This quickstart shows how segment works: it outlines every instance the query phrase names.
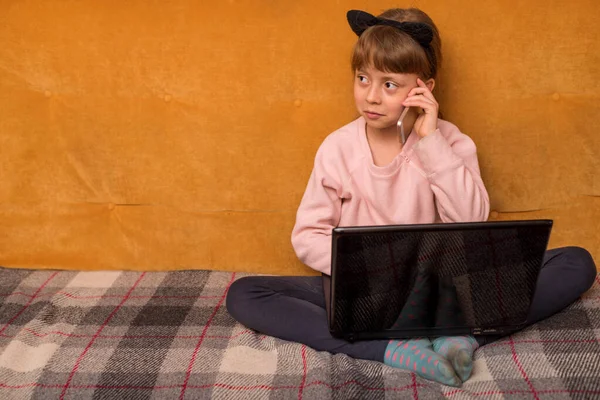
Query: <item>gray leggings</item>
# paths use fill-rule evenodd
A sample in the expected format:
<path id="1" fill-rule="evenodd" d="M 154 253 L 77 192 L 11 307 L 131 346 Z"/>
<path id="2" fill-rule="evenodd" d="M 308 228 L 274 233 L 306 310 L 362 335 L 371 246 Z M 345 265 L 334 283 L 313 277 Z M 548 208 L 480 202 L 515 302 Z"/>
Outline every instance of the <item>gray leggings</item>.
<path id="1" fill-rule="evenodd" d="M 321 277 L 252 276 L 239 279 L 232 284 L 228 292 L 226 302 L 228 312 L 238 321 L 247 327 L 267 335 L 290 341 L 302 343 L 316 350 L 347 354 L 353 358 L 382 361 L 388 340 L 359 341 L 352 343 L 332 337 L 329 332 Z M 536 290 L 527 323 L 532 324 L 559 312 L 577 299 L 592 286 L 597 273 L 594 261 L 587 250 L 577 247 L 566 247 L 547 251 L 544 258 L 544 263 L 538 279 Z M 498 337 L 483 336 L 478 338 L 480 345 L 498 339 Z"/>

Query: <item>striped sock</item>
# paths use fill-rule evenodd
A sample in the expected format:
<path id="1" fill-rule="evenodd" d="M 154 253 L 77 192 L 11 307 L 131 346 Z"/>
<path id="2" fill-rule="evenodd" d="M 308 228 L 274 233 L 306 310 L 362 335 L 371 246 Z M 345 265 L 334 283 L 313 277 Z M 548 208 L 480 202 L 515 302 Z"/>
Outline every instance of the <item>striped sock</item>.
<path id="1" fill-rule="evenodd" d="M 390 340 L 384 356 L 384 363 L 389 366 L 413 372 L 426 379 L 432 380 L 447 385 L 457 387 L 461 385 L 461 381 L 456 374 L 448 360 L 432 350 L 432 344 L 429 339 L 414 339 L 404 341 Z"/>
<path id="2" fill-rule="evenodd" d="M 447 359 L 451 364 L 454 370 L 464 383 L 471 375 L 473 367 L 473 355 L 475 351 L 479 346 L 477 342 L 473 336 L 445 336 L 443 337 L 439 337 L 433 340 L 433 350 L 441 356 Z"/>

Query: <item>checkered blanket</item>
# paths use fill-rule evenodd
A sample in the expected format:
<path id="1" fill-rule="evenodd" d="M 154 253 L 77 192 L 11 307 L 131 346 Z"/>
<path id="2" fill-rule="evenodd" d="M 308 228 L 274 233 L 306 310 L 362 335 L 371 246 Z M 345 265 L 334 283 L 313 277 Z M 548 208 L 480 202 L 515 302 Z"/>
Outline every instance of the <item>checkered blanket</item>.
<path id="1" fill-rule="evenodd" d="M 241 274 L 201 271 L 155 272 L 89 272 L 13 270 L 0 268 L 0 399 L 205 399 L 252 399 L 275 398 L 312 399 L 403 398 L 426 399 L 530 398 L 535 399 L 600 398 L 600 279 L 584 298 L 561 313 L 520 333 L 484 347 L 477 352 L 473 377 L 459 389 L 439 385 L 422 379 L 411 373 L 390 368 L 383 364 L 315 351 L 305 346 L 257 334 L 236 323 L 224 308 L 226 289 Z"/>

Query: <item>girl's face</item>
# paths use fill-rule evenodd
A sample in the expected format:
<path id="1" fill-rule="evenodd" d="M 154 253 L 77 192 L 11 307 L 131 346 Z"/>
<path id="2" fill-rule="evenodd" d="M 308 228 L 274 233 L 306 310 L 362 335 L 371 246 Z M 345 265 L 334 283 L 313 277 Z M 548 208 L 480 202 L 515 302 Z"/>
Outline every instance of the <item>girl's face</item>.
<path id="1" fill-rule="evenodd" d="M 406 99 L 411 89 L 417 86 L 417 80 L 418 76 L 415 74 L 407 74 L 391 73 L 380 71 L 372 67 L 368 67 L 355 71 L 354 88 L 354 94 L 356 106 L 360 114 L 366 121 L 368 127 L 375 130 L 396 129 L 397 122 L 404 108 L 401 103 Z"/>

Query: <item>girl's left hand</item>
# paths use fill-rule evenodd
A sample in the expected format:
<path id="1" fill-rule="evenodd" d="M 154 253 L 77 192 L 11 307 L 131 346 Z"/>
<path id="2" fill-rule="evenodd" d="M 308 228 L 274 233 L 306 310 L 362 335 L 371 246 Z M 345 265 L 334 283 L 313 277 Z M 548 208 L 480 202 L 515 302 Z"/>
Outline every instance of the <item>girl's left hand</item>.
<path id="1" fill-rule="evenodd" d="M 415 107 L 420 108 L 424 111 L 417 118 L 414 125 L 414 129 L 418 135 L 422 138 L 432 133 L 437 129 L 437 125 L 439 105 L 432 93 L 426 85 L 421 79 L 417 78 L 418 87 L 413 88 L 409 93 L 403 104 L 406 107 Z"/>

